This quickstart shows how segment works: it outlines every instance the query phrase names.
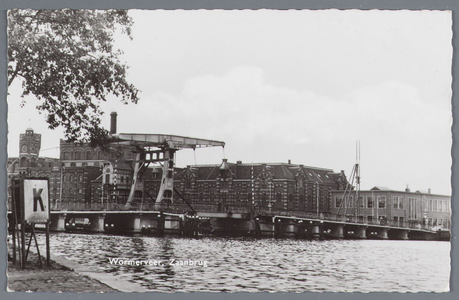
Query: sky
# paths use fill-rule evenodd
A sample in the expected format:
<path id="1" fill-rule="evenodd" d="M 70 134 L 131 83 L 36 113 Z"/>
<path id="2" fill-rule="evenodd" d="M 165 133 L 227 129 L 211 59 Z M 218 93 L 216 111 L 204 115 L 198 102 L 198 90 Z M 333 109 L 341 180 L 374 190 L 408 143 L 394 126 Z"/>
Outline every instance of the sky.
<path id="1" fill-rule="evenodd" d="M 112 110 L 118 112 L 118 132 L 171 134 L 224 141 L 226 149 L 214 148 L 178 151 L 176 162 L 178 167 L 199 164 L 219 164 L 224 157 L 233 162 L 240 160 L 245 163 L 285 163 L 289 160 L 294 163 L 346 172 L 349 177 L 356 160 L 356 141 L 360 141 L 361 189 L 369 189 L 375 186 L 385 186 L 395 190 L 404 190 L 407 184 L 412 191 L 432 189 L 434 194 L 451 194 L 451 172 L 452 116 L 451 109 L 452 19 L 449 11 L 269 10 L 130 10 L 133 21 L 133 40 L 117 35 L 116 46 L 124 51 L 122 58 L 130 66 L 128 78 L 141 91 L 138 104 L 123 105 L 113 95 L 102 106 L 105 113 L 101 124 L 109 129 L 109 115 Z M 21 87 L 19 80 L 10 87 L 8 97 L 9 123 L 8 146 L 9 156 L 18 156 L 19 135 L 29 126 L 42 135 L 41 156 L 59 157 L 59 139 L 63 137 L 62 129 L 49 130 L 42 116 L 35 111 L 36 101 L 30 96 L 24 109 L 19 106 Z"/>

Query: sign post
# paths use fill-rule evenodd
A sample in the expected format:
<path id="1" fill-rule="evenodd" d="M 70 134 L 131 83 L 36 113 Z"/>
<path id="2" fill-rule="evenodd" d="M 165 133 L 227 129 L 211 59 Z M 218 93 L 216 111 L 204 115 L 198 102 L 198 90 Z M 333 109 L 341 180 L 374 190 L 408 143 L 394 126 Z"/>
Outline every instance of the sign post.
<path id="1" fill-rule="evenodd" d="M 47 265 L 49 265 L 50 254 L 49 245 L 49 232 L 50 212 L 49 189 L 49 182 L 48 178 L 25 178 L 21 180 L 20 203 L 20 210 L 21 238 L 21 246 L 22 268 L 26 267 L 25 266 L 28 254 L 33 238 L 35 242 L 39 259 L 40 265 L 42 265 L 39 248 L 35 232 L 35 224 L 45 224 L 46 228 L 46 257 Z M 31 223 L 31 234 L 27 250 L 26 249 L 25 227 Z"/>

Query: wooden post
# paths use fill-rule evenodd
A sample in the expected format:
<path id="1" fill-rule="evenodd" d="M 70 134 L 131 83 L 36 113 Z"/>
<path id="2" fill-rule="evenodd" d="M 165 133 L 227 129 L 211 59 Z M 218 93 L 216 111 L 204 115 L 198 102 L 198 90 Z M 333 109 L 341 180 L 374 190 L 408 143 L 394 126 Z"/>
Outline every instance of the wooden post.
<path id="1" fill-rule="evenodd" d="M 13 250 L 13 255 L 12 260 L 13 258 L 13 264 L 16 265 L 16 246 L 17 226 L 17 211 L 15 205 L 16 207 L 16 190 L 15 190 L 17 181 L 13 180 L 12 183 L 11 191 L 12 197 L 12 203 L 11 201 L 12 207 L 12 224 L 10 224 L 12 227 Z"/>
<path id="2" fill-rule="evenodd" d="M 50 266 L 50 252 L 49 235 L 49 222 L 47 222 L 46 225 L 46 265 L 49 266 Z"/>
<path id="3" fill-rule="evenodd" d="M 26 221 L 22 220 L 21 225 L 21 244 L 22 252 L 21 250 L 22 262 L 22 268 L 24 269 L 26 265 L 26 258 L 25 253 L 26 255 L 25 248 L 25 243 L 26 245 L 25 238 L 25 222 Z"/>

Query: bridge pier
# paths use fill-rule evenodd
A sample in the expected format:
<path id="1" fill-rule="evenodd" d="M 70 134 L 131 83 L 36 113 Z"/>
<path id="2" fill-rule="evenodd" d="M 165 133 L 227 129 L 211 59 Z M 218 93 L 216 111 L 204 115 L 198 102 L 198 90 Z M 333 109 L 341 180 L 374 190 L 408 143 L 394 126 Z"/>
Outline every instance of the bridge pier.
<path id="1" fill-rule="evenodd" d="M 330 234 L 331 237 L 336 239 L 340 239 L 344 238 L 344 224 L 334 224 L 334 226 L 332 226 Z"/>
<path id="2" fill-rule="evenodd" d="M 355 236 L 355 238 L 360 239 L 365 239 L 367 238 L 366 234 L 366 230 L 367 228 L 363 226 L 360 226 L 356 227 L 354 232 Z"/>
<path id="3" fill-rule="evenodd" d="M 66 212 L 62 214 L 59 214 L 55 217 L 51 217 L 51 221 L 50 230 L 53 231 L 57 232 L 61 232 L 65 231 L 65 224 L 67 216 Z"/>
<path id="4" fill-rule="evenodd" d="M 311 222 L 310 228 L 311 238 L 315 240 L 319 240 L 321 238 L 320 223 L 318 222 Z"/>
<path id="5" fill-rule="evenodd" d="M 409 240 L 409 235 L 408 237 L 409 231 L 410 230 L 391 230 L 391 232 L 393 236 L 394 239 L 403 240 Z"/>
<path id="6" fill-rule="evenodd" d="M 106 215 L 105 213 L 103 214 L 98 214 L 90 218 L 91 228 L 91 232 L 104 232 L 105 219 Z"/>
<path id="7" fill-rule="evenodd" d="M 135 215 L 134 215 L 132 231 L 134 233 L 140 233 L 142 228 L 141 223 L 142 218 L 142 214 L 137 214 Z"/>
<path id="8" fill-rule="evenodd" d="M 382 239 L 388 239 L 388 230 L 390 229 L 386 228 L 380 228 L 377 232 L 377 238 Z"/>

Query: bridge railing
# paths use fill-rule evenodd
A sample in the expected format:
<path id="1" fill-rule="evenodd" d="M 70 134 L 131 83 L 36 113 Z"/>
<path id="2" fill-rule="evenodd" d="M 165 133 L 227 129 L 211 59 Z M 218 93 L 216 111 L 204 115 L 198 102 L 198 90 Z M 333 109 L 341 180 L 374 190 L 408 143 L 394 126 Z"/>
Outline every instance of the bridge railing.
<path id="1" fill-rule="evenodd" d="M 436 230 L 441 228 L 448 229 L 440 225 L 426 224 L 420 220 L 402 221 L 398 221 L 383 219 L 364 220 L 360 217 L 331 215 L 326 213 L 320 213 L 295 210 L 280 210 L 263 208 L 246 204 L 231 204 L 225 205 L 221 204 L 210 203 L 206 204 L 191 204 L 195 211 L 202 212 L 231 213 L 253 213 L 254 215 L 261 214 L 265 215 L 304 218 L 319 220 L 349 223 L 355 223 L 365 225 L 371 225 L 395 227 L 413 229 Z M 109 202 L 60 202 L 56 201 L 51 203 L 51 211 L 114 211 L 125 210 L 124 204 Z M 176 203 L 165 203 L 158 205 L 153 202 L 134 202 L 128 210 L 135 211 L 160 211 L 172 213 L 185 213 L 192 210 L 186 204 L 178 202 Z"/>

